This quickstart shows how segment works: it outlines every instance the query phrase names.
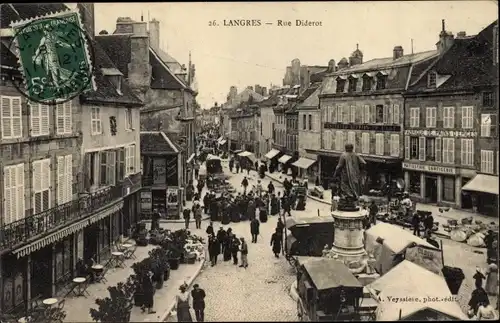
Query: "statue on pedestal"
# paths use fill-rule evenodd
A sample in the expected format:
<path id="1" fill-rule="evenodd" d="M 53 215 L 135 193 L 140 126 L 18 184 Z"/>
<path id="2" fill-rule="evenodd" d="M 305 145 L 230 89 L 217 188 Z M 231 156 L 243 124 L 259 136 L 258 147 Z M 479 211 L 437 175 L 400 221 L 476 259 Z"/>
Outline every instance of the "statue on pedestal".
<path id="1" fill-rule="evenodd" d="M 364 181 L 364 174 L 363 174 L 366 163 L 362 157 L 356 154 L 353 150 L 353 145 L 349 143 L 345 145 L 345 152 L 343 152 L 334 173 L 334 178 L 338 178 L 340 174 L 340 183 L 339 192 L 340 200 L 338 204 L 338 209 L 341 211 L 358 211 L 356 204 L 361 194 Z"/>

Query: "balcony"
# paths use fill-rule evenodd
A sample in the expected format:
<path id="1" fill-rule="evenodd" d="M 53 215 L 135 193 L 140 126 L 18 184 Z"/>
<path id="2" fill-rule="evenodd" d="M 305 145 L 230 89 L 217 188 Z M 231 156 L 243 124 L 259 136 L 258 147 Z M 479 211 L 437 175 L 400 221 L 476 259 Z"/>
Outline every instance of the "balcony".
<path id="1" fill-rule="evenodd" d="M 26 242 L 40 235 L 52 233 L 56 229 L 67 225 L 81 219 L 84 219 L 97 209 L 101 208 L 114 201 L 127 195 L 128 191 L 133 192 L 133 189 L 128 190 L 129 184 L 121 182 L 116 185 L 99 189 L 90 193 L 85 193 L 77 199 L 42 212 L 37 214 L 31 215 L 23 219 L 3 226 L 0 231 L 0 250 L 13 247 L 21 243 Z M 140 173 L 138 177 L 140 180 Z"/>

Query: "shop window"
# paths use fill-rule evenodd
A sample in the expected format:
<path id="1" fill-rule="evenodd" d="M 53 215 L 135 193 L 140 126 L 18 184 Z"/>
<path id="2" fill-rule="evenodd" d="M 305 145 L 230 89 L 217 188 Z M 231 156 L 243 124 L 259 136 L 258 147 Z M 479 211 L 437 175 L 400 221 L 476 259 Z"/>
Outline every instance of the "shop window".
<path id="1" fill-rule="evenodd" d="M 420 173 L 416 172 L 408 172 L 409 174 L 409 193 L 413 194 L 417 194 L 420 195 L 421 191 L 420 185 L 421 187 L 421 182 Z"/>
<path id="2" fill-rule="evenodd" d="M 410 159 L 419 159 L 419 137 L 410 137 Z"/>
<path id="3" fill-rule="evenodd" d="M 436 143 L 436 139 L 434 138 L 426 138 L 426 161 L 435 161 L 436 151 L 435 152 Z"/>
<path id="4" fill-rule="evenodd" d="M 55 282 L 57 291 L 61 290 L 71 281 L 72 277 L 72 250 L 71 246 L 72 238 L 68 236 L 66 239 L 60 242 L 56 245 L 55 268 Z"/>
<path id="5" fill-rule="evenodd" d="M 453 177 L 443 177 L 443 192 L 442 197 L 443 195 L 443 201 L 454 202 L 455 200 L 455 178 Z"/>

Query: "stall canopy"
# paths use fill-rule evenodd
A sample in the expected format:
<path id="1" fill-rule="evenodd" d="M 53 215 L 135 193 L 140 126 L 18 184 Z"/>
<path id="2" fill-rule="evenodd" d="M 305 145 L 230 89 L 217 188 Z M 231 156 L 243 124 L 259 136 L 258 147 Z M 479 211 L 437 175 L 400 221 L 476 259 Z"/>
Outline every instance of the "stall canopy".
<path id="1" fill-rule="evenodd" d="M 302 169 L 307 169 L 315 163 L 316 161 L 311 159 L 300 157 L 299 159 L 292 164 L 293 165 Z"/>
<path id="2" fill-rule="evenodd" d="M 497 176 L 488 175 L 484 174 L 477 174 L 475 177 L 462 187 L 462 190 L 469 191 L 473 191 L 487 193 L 497 195 L 499 194 L 499 190 L 498 185 L 499 185 L 499 181 Z"/>
<path id="3" fill-rule="evenodd" d="M 273 149 L 272 150 L 268 152 L 265 156 L 267 159 L 271 159 L 278 155 L 280 152 L 279 150 Z"/>
<path id="4" fill-rule="evenodd" d="M 242 150 L 234 150 L 233 152 L 234 154 L 238 154 L 244 151 Z"/>
<path id="5" fill-rule="evenodd" d="M 442 319 L 466 320 L 466 317 L 452 295 L 445 280 L 441 277 L 417 265 L 405 260 L 377 280 L 367 286 L 368 289 L 378 295 L 379 303 L 377 310 L 377 321 L 392 321 L 413 319 L 418 320 L 425 317 L 425 312 L 437 312 Z M 388 300 L 396 298 L 405 299 L 405 301 L 398 302 Z M 412 297 L 415 301 L 411 301 Z"/>
<path id="6" fill-rule="evenodd" d="M 243 151 L 239 153 L 238 152 L 238 156 L 243 157 L 249 157 L 253 155 L 253 153 L 247 151 Z"/>
<path id="7" fill-rule="evenodd" d="M 288 155 L 284 155 L 282 156 L 281 156 L 278 160 L 279 163 L 283 163 L 284 164 L 288 162 L 292 157 Z"/>
<path id="8" fill-rule="evenodd" d="M 302 265 L 307 272 L 311 280 L 318 290 L 325 290 L 342 287 L 353 288 L 362 288 L 362 285 L 350 271 L 348 267 L 343 262 L 330 258 L 319 257 L 316 259 L 307 261 Z"/>
<path id="9" fill-rule="evenodd" d="M 376 260 L 375 266 L 378 273 L 382 275 L 387 272 L 400 262 L 403 257 L 405 252 L 409 247 L 416 246 L 421 246 L 429 250 L 434 251 L 439 249 L 430 244 L 426 241 L 414 235 L 409 231 L 388 223 L 380 223 L 365 231 L 365 249 L 368 254 L 373 254 Z M 382 240 L 382 243 L 377 242 L 378 238 Z"/>
<path id="10" fill-rule="evenodd" d="M 222 146 L 223 145 L 227 142 L 223 137 L 220 137 L 218 140 L 218 144 Z"/>
<path id="11" fill-rule="evenodd" d="M 195 156 L 194 152 L 193 155 L 192 153 L 188 159 L 187 159 L 186 163 L 188 164 L 192 161 Z"/>
<path id="12" fill-rule="evenodd" d="M 210 160 L 219 160 L 221 159 L 217 156 L 210 154 L 209 154 L 206 159 L 207 161 Z"/>

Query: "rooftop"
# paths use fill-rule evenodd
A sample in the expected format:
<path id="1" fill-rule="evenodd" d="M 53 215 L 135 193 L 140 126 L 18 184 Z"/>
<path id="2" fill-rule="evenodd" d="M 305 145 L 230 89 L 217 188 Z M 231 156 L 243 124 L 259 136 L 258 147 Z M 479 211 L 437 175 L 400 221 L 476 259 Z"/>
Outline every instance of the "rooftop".
<path id="1" fill-rule="evenodd" d="M 164 154 L 173 153 L 179 153 L 179 149 L 177 147 L 167 134 L 161 131 L 140 131 L 140 141 L 141 153 L 166 153 Z"/>

